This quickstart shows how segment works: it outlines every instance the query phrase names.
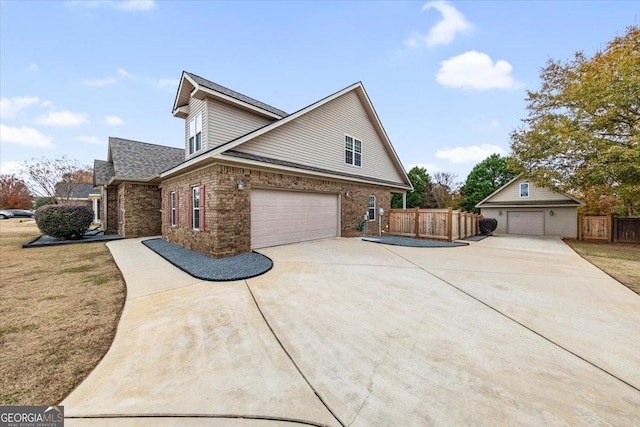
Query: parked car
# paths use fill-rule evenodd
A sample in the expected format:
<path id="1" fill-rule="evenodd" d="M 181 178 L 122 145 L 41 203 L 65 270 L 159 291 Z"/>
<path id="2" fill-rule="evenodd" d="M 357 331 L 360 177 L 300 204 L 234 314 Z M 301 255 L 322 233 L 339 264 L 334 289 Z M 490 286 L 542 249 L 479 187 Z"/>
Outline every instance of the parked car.
<path id="1" fill-rule="evenodd" d="M 8 210 L 0 210 L 0 219 L 8 219 L 13 217 L 13 214 Z"/>
<path id="2" fill-rule="evenodd" d="M 33 218 L 34 216 L 34 212 L 28 210 L 16 209 L 6 209 L 4 210 L 0 210 L 0 219 L 16 218 L 20 217 L 21 218 Z"/>

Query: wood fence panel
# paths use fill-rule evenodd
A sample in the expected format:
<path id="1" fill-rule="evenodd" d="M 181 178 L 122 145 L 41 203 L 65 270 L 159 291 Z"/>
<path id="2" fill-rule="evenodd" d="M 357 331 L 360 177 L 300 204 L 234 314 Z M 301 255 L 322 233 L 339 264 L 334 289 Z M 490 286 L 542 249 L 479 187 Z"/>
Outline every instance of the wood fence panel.
<path id="1" fill-rule="evenodd" d="M 640 243 L 640 218 L 615 217 L 613 220 L 614 224 L 614 228 L 613 241 L 623 243 Z"/>
<path id="2" fill-rule="evenodd" d="M 579 236 L 581 240 L 592 240 L 611 241 L 612 234 L 611 233 L 612 229 L 611 216 L 582 216 L 580 220 L 582 224 L 581 231 L 581 236 Z"/>
<path id="3" fill-rule="evenodd" d="M 389 214 L 389 230 L 391 234 L 416 237 L 451 241 L 475 235 L 477 234 L 477 229 L 476 224 L 478 215 L 468 213 L 457 210 L 447 209 L 392 209 Z"/>

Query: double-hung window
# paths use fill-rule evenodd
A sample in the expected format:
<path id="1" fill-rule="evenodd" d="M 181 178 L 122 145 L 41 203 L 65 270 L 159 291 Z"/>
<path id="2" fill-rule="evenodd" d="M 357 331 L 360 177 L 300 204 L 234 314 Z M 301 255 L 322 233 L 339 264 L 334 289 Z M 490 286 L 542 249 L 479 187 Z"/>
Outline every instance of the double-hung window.
<path id="1" fill-rule="evenodd" d="M 368 217 L 370 221 L 371 221 L 375 220 L 376 210 L 376 196 L 374 195 L 370 195 L 369 198 L 369 202 Z"/>
<path id="2" fill-rule="evenodd" d="M 521 183 L 520 186 L 520 197 L 523 198 L 528 198 L 529 196 L 529 183 Z"/>
<path id="3" fill-rule="evenodd" d="M 189 123 L 189 155 L 202 149 L 202 112 L 194 117 Z"/>
<path id="4" fill-rule="evenodd" d="M 191 191 L 192 201 L 191 199 L 192 213 L 191 211 L 192 219 L 192 227 L 195 231 L 200 229 L 200 187 L 192 187 Z"/>
<path id="5" fill-rule="evenodd" d="M 359 167 L 362 166 L 362 141 L 354 138 L 348 135 L 345 135 L 345 163 Z"/>
<path id="6" fill-rule="evenodd" d="M 177 219 L 176 192 L 171 192 L 170 195 L 170 225 L 172 226 L 176 226 L 177 224 Z"/>

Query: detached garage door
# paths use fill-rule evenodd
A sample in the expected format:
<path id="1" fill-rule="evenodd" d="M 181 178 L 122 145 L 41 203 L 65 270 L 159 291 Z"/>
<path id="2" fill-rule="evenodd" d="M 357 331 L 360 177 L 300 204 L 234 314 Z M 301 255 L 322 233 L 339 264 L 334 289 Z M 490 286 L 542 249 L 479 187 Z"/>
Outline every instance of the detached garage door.
<path id="1" fill-rule="evenodd" d="M 251 191 L 251 248 L 258 248 L 332 237 L 338 236 L 338 196 L 331 194 L 307 193 L 286 191 L 258 190 Z"/>
<path id="2" fill-rule="evenodd" d="M 533 235 L 540 236 L 544 235 L 544 216 L 543 212 L 507 211 L 507 233 L 510 234 Z"/>

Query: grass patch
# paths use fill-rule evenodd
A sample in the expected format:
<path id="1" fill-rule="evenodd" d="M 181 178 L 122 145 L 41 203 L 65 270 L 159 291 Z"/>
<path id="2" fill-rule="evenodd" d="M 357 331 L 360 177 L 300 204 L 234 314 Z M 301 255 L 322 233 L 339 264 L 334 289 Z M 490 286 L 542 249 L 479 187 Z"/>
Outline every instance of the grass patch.
<path id="1" fill-rule="evenodd" d="M 0 220 L 0 260 L 2 267 L 0 275 L 0 385 L 0 405 L 50 405 L 59 403 L 92 371 L 111 345 L 125 299 L 125 286 L 117 267 L 104 243 L 95 243 L 65 246 L 64 251 L 57 247 L 22 249 L 22 245 L 39 234 L 35 221 Z M 101 285 L 87 287 L 87 283 Z"/>
<path id="2" fill-rule="evenodd" d="M 640 295 L 640 244 L 634 243 L 619 243 L 599 242 L 572 240 L 564 240 L 570 246 L 581 256 L 585 259 L 601 269 L 627 287 L 636 293 Z"/>

